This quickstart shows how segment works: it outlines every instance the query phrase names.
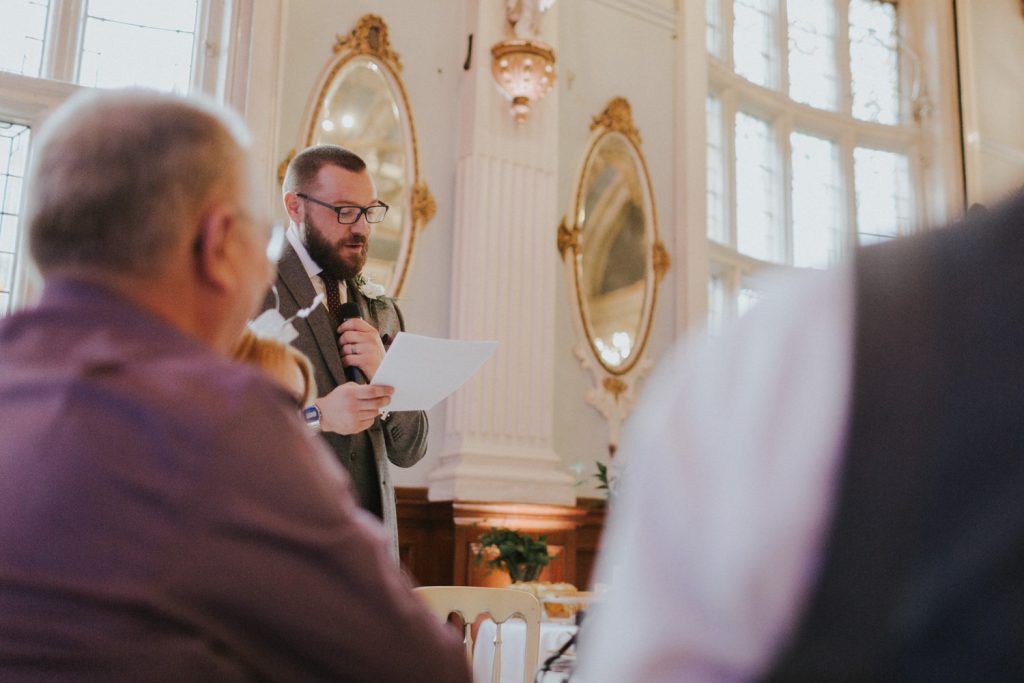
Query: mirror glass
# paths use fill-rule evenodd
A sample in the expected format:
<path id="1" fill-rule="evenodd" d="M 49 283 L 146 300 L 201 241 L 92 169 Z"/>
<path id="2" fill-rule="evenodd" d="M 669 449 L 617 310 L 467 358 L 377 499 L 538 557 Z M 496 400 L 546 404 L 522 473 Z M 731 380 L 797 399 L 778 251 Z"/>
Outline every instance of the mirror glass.
<path id="1" fill-rule="evenodd" d="M 374 225 L 364 274 L 371 280 L 385 285 L 389 294 L 396 294 L 401 274 L 396 271 L 404 251 L 406 236 L 411 231 L 410 208 L 411 186 L 408 169 L 409 146 L 397 98 L 383 66 L 371 57 L 363 55 L 348 60 L 326 85 L 316 120 L 312 122 L 312 137 L 310 144 L 336 144 L 350 149 L 363 158 L 376 185 L 378 197 L 390 207 L 383 222 Z"/>
<path id="2" fill-rule="evenodd" d="M 589 340 L 600 362 L 612 372 L 622 372 L 634 363 L 640 346 L 647 291 L 647 254 L 651 251 L 647 236 L 644 194 L 640 168 L 627 138 L 619 132 L 608 132 L 596 142 L 586 163 L 580 190 L 577 221 L 580 230 L 577 262 L 580 302 Z"/>

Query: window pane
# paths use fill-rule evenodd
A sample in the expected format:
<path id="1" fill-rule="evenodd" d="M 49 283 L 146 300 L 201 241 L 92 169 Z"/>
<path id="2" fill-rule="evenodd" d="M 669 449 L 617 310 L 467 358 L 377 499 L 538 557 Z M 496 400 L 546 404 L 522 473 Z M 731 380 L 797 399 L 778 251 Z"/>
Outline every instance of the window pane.
<path id="1" fill-rule="evenodd" d="M 183 93 L 187 91 L 190 79 L 198 6 L 198 0 L 89 0 L 78 80 L 81 85 L 105 87 L 119 87 L 139 85 Z"/>
<path id="2" fill-rule="evenodd" d="M 787 0 L 789 67 L 789 92 L 791 99 L 824 109 L 835 109 L 837 100 L 835 15 L 833 3 L 821 0 Z"/>
<path id="3" fill-rule="evenodd" d="M 713 274 L 709 277 L 708 284 L 708 329 L 713 334 L 720 332 L 723 326 L 727 312 L 726 307 L 726 297 L 727 293 L 725 279 L 721 274 Z"/>
<path id="4" fill-rule="evenodd" d="M 776 54 L 774 24 L 774 9 L 776 0 L 734 0 L 733 50 L 736 73 L 759 85 L 772 88 L 775 84 L 774 67 Z"/>
<path id="5" fill-rule="evenodd" d="M 196 20 L 198 0 L 88 0 L 88 16 L 92 18 L 125 23 L 130 25 L 190 33 L 194 32 Z"/>
<path id="6" fill-rule="evenodd" d="M 852 114 L 859 119 L 895 125 L 899 120 L 899 70 L 896 5 L 875 0 L 850 0 L 849 8 L 852 93 Z"/>
<path id="7" fill-rule="evenodd" d="M 722 47 L 721 6 L 721 0 L 705 0 L 706 18 L 706 48 L 708 53 L 721 59 Z"/>
<path id="8" fill-rule="evenodd" d="M 740 112 L 736 116 L 736 186 L 737 248 L 743 253 L 762 260 L 779 261 L 782 254 L 782 242 L 778 223 L 775 148 L 770 125 L 764 121 Z"/>
<path id="9" fill-rule="evenodd" d="M 18 239 L 18 219 L 23 180 L 26 168 L 29 138 L 29 127 L 0 121 L 0 316 L 9 313 L 10 295 L 14 285 L 14 262 L 16 255 Z"/>
<path id="10" fill-rule="evenodd" d="M 35 77 L 40 76 L 44 43 L 49 9 L 49 0 L 3 0 L 0 4 L 0 70 Z"/>
<path id="11" fill-rule="evenodd" d="M 725 182 L 724 152 L 723 141 L 721 102 L 713 93 L 707 99 L 706 107 L 707 123 L 707 183 L 706 206 L 707 233 L 709 238 L 722 243 L 729 243 L 728 232 L 724 216 L 725 204 L 724 190 Z"/>
<path id="12" fill-rule="evenodd" d="M 799 267 L 827 267 L 837 260 L 841 252 L 840 193 L 837 146 L 829 140 L 795 132 L 791 136 L 792 164 L 793 264 Z"/>
<path id="13" fill-rule="evenodd" d="M 911 220 L 911 201 L 908 160 L 906 155 L 869 148 L 855 148 L 854 153 L 854 176 L 856 197 L 858 242 L 862 244 L 869 244 L 890 239 L 909 229 Z"/>

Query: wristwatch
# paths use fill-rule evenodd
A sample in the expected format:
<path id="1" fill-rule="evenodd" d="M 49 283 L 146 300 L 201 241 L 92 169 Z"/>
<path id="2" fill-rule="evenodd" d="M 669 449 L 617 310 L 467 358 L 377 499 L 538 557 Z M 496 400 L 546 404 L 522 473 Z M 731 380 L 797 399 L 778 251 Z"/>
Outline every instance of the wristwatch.
<path id="1" fill-rule="evenodd" d="M 307 426 L 314 430 L 320 430 L 322 414 L 316 403 L 303 409 L 302 414 Z"/>

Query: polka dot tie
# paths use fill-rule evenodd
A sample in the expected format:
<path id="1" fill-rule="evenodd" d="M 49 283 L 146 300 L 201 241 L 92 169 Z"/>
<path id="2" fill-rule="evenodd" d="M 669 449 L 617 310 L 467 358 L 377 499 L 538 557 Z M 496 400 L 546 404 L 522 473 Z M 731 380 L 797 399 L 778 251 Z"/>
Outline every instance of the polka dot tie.
<path id="1" fill-rule="evenodd" d="M 335 328 L 341 323 L 340 318 L 340 309 L 341 305 L 339 285 L 339 281 L 327 273 L 321 272 L 319 276 L 323 282 L 325 287 L 327 306 L 334 324 Z"/>

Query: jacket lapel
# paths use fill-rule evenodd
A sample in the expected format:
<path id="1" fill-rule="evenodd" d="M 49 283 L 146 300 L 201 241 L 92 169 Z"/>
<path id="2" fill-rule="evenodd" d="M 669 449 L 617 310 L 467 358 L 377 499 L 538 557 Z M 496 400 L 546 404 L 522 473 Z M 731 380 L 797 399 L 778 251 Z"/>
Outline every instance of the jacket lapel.
<path id="1" fill-rule="evenodd" d="M 346 284 L 348 301 L 356 303 L 362 319 L 373 324 L 373 317 L 369 308 L 368 301 L 361 293 L 358 288 L 352 280 L 346 280 Z"/>
<path id="2" fill-rule="evenodd" d="M 292 321 L 297 326 L 308 325 L 329 371 L 337 384 L 345 383 L 344 369 L 338 348 L 336 330 L 324 305 L 319 305 L 306 319 Z M 316 292 L 302 263 L 293 249 L 289 244 L 278 266 L 278 278 L 298 305 L 296 309 L 308 306 L 315 296 Z M 296 311 L 282 312 L 287 318 Z"/>

